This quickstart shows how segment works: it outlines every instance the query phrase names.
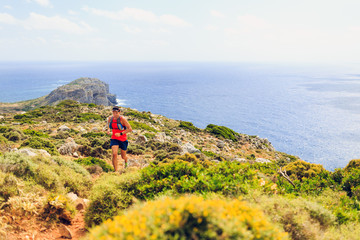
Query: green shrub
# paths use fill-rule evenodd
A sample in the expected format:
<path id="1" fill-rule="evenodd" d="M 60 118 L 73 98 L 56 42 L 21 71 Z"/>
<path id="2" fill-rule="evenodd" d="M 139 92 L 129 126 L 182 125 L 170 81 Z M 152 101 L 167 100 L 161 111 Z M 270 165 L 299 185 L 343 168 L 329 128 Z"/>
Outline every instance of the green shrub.
<path id="1" fill-rule="evenodd" d="M 316 176 L 322 172 L 326 172 L 322 165 L 309 163 L 302 160 L 298 160 L 289 164 L 285 167 L 286 170 L 288 175 L 294 179 L 297 179 L 301 181 L 305 178 L 311 178 Z"/>
<path id="2" fill-rule="evenodd" d="M 150 115 L 150 114 L 143 112 L 139 112 L 134 110 L 130 110 L 125 113 L 123 114 L 126 116 L 132 116 L 139 119 L 152 120 L 151 116 Z"/>
<path id="3" fill-rule="evenodd" d="M 7 139 L 11 141 L 16 142 L 25 138 L 25 137 L 22 131 L 16 128 L 1 126 L 0 127 L 0 133 Z"/>
<path id="4" fill-rule="evenodd" d="M 81 113 L 79 114 L 78 114 L 77 118 L 77 122 L 87 122 L 91 119 L 96 120 L 104 120 L 105 122 L 106 117 L 93 113 Z"/>
<path id="5" fill-rule="evenodd" d="M 68 100 L 64 100 L 58 103 L 57 106 L 57 107 L 62 108 L 73 108 L 78 107 L 80 106 L 79 102 L 78 102 L 74 100 L 66 99 Z"/>
<path id="6" fill-rule="evenodd" d="M 1 133 L 0 135 L 0 144 L 7 144 L 8 142 L 8 141 Z"/>
<path id="7" fill-rule="evenodd" d="M 350 161 L 344 169 L 345 172 L 350 172 L 355 169 L 360 169 L 360 159 L 354 159 Z"/>
<path id="8" fill-rule="evenodd" d="M 11 173 L 3 173 L 1 170 L 0 173 L 0 207 L 4 201 L 5 202 L 11 197 L 19 194 L 19 188 L 18 184 L 19 180 Z M 1 210 L 1 206 L 0 208 Z"/>
<path id="9" fill-rule="evenodd" d="M 137 183 L 138 175 L 137 173 L 128 173 L 123 175 L 111 174 L 105 174 L 100 177 L 96 182 L 91 192 L 90 199 L 90 203 L 85 215 L 85 221 L 87 226 L 90 227 L 100 224 L 104 221 L 117 215 L 124 209 L 128 208 L 133 202 L 133 197 L 132 192 L 127 189 L 135 188 L 133 186 Z"/>
<path id="10" fill-rule="evenodd" d="M 145 130 L 153 132 L 157 132 L 157 130 L 144 123 L 139 122 L 135 121 L 129 121 L 130 126 L 131 124 L 132 129 L 136 129 Z"/>
<path id="11" fill-rule="evenodd" d="M 208 157 L 213 158 L 217 156 L 218 155 L 210 151 L 202 151 L 203 154 Z"/>
<path id="12" fill-rule="evenodd" d="M 90 132 L 86 133 L 81 135 L 81 136 L 86 138 L 91 139 L 99 137 L 103 137 L 107 136 L 107 134 L 103 132 Z"/>
<path id="13" fill-rule="evenodd" d="M 49 137 L 48 134 L 34 130 L 29 129 L 25 129 L 24 131 L 23 129 L 24 134 L 32 136 L 41 137 Z"/>
<path id="14" fill-rule="evenodd" d="M 81 165 L 86 166 L 91 166 L 96 165 L 100 166 L 103 170 L 105 172 L 107 172 L 114 171 L 113 167 L 107 163 L 105 161 L 98 158 L 92 157 L 85 157 L 87 158 L 82 158 L 76 159 L 73 161 Z"/>
<path id="15" fill-rule="evenodd" d="M 198 128 L 193 125 L 193 123 L 185 121 L 180 121 L 180 123 L 179 127 L 189 131 L 192 132 L 198 132 L 202 130 Z"/>
<path id="16" fill-rule="evenodd" d="M 60 168 L 57 168 L 55 172 L 59 175 L 59 178 L 62 185 L 65 189 L 66 192 L 73 192 L 79 196 L 82 197 L 87 197 L 89 193 L 92 186 L 91 178 L 89 177 L 84 177 L 82 174 L 74 172 L 69 172 L 69 168 L 65 166 L 60 166 Z"/>
<path id="17" fill-rule="evenodd" d="M 42 186 L 48 190 L 61 193 L 67 191 L 72 191 L 81 196 L 86 196 L 91 186 L 91 180 L 88 174 L 85 176 L 80 173 L 75 172 L 72 168 L 76 169 L 73 165 L 70 169 L 71 164 L 64 164 L 61 166 L 56 162 L 50 159 L 39 156 L 33 157 L 32 158 L 16 153 L 7 153 L 0 157 L 0 171 L 9 172 L 22 179 L 32 181 Z"/>
<path id="18" fill-rule="evenodd" d="M 147 139 L 151 139 L 155 137 L 155 134 L 150 133 L 146 133 L 144 134 Z"/>
<path id="19" fill-rule="evenodd" d="M 133 144 L 129 146 L 127 150 L 127 153 L 135 155 L 143 155 L 145 151 L 144 152 L 145 148 L 145 147 L 135 144 Z"/>
<path id="20" fill-rule="evenodd" d="M 61 166 L 65 166 L 72 169 L 73 170 L 77 173 L 78 173 L 85 177 L 90 178 L 90 176 L 88 172 L 85 168 L 81 166 L 83 164 L 79 164 L 77 161 L 80 159 L 75 159 L 74 161 L 66 159 L 59 157 L 54 157 L 53 160 Z"/>
<path id="21" fill-rule="evenodd" d="M 212 192 L 227 195 L 235 195 L 247 193 L 250 186 L 255 187 L 258 185 L 258 180 L 256 177 L 256 172 L 249 167 L 249 165 L 228 162 L 224 162 L 214 165 L 209 164 L 205 166 L 198 162 L 196 157 L 192 155 L 188 155 L 189 161 L 177 160 L 157 165 L 152 165 L 143 169 L 142 168 L 140 182 L 137 186 L 135 197 L 142 199 L 151 199 L 160 194 L 170 191 L 174 193 L 203 193 Z"/>
<path id="22" fill-rule="evenodd" d="M 353 196 L 360 200 L 360 195 L 359 191 L 360 183 L 360 169 L 357 169 L 353 168 L 351 172 L 347 174 L 343 181 L 343 190 L 347 192 L 348 196 L 352 197 Z"/>
<path id="23" fill-rule="evenodd" d="M 132 209 L 124 214 L 104 223 L 104 224 L 91 230 L 90 235 L 90 239 L 174 239 L 247 239 L 251 240 L 260 239 L 287 239 L 287 235 L 265 219 L 262 212 L 256 209 L 248 207 L 246 203 L 238 200 L 206 200 L 200 197 L 190 196 L 177 199 L 164 198 L 156 201 L 151 201 Z"/>
<path id="24" fill-rule="evenodd" d="M 213 134 L 218 137 L 223 137 L 221 138 L 229 139 L 235 142 L 239 141 L 238 140 L 237 138 L 239 134 L 234 131 L 231 129 L 224 126 L 218 126 L 213 124 L 209 124 L 206 128 L 205 130 Z"/>
<path id="25" fill-rule="evenodd" d="M 28 147 L 36 149 L 41 149 L 45 150 L 52 155 L 59 155 L 59 154 L 54 144 L 49 141 L 50 140 L 40 138 L 38 137 L 30 137 L 32 138 L 28 139 L 21 144 L 21 147 Z"/>
<path id="26" fill-rule="evenodd" d="M 269 197 L 263 196 L 258 198 L 254 206 L 261 207 L 266 214 L 271 218 L 273 222 L 277 222 L 281 224 L 284 230 L 290 234 L 292 240 L 304 240 L 317 239 L 317 237 L 323 230 L 335 225 L 336 217 L 328 210 L 319 204 L 301 198 L 291 199 L 279 196 L 273 196 Z"/>

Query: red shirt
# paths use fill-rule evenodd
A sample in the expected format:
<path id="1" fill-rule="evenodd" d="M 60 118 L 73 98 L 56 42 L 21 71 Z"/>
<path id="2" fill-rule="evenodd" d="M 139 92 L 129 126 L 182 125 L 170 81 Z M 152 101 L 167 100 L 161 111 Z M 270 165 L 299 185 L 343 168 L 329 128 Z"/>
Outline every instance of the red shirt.
<path id="1" fill-rule="evenodd" d="M 112 135 L 111 139 L 114 139 L 122 141 L 126 141 L 127 140 L 127 136 L 128 135 L 124 134 L 120 136 L 115 136 L 116 133 L 120 133 L 125 131 L 125 129 L 123 130 L 118 129 L 117 123 L 117 119 L 115 118 L 113 118 L 113 120 L 111 124 L 112 128 Z"/>

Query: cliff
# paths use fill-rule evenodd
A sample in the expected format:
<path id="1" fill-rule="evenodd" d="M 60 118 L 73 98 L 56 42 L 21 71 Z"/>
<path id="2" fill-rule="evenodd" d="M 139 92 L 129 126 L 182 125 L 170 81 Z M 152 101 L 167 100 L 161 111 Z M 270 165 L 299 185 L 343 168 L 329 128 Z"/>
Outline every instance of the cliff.
<path id="1" fill-rule="evenodd" d="M 27 111 L 39 107 L 49 105 L 55 105 L 61 101 L 68 99 L 77 101 L 81 103 L 93 103 L 97 105 L 101 105 L 108 106 L 116 105 L 116 95 L 109 92 L 109 85 L 95 78 L 80 78 L 73 81 L 68 84 L 61 86 L 54 90 L 49 94 L 40 98 L 23 101 L 12 103 L 0 103 L 0 113 L 4 113 L 18 111 Z"/>
<path id="2" fill-rule="evenodd" d="M 102 105 L 109 106 L 116 105 L 116 96 L 109 93 L 109 85 L 95 78 L 82 78 L 75 80 L 68 84 L 59 87 L 53 91 L 45 97 L 45 102 L 50 105 L 53 105 L 63 100 L 68 99 L 77 101 L 81 103 L 93 103 L 98 105 Z"/>

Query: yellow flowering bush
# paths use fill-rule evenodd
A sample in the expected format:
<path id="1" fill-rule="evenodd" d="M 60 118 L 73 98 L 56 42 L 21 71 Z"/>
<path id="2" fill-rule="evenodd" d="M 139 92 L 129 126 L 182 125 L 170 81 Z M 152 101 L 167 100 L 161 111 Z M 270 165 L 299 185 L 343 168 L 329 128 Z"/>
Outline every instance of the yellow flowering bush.
<path id="1" fill-rule="evenodd" d="M 183 197 L 176 199 L 166 197 L 155 201 L 150 201 L 136 208 L 131 209 L 122 215 L 114 217 L 114 219 L 105 221 L 102 225 L 93 228 L 90 232 L 89 238 L 94 240 L 101 239 L 187 239 L 269 239 L 288 239 L 287 234 L 279 230 L 274 226 L 268 222 L 260 210 L 250 208 L 246 203 L 239 200 L 230 200 L 206 199 L 197 196 Z"/>

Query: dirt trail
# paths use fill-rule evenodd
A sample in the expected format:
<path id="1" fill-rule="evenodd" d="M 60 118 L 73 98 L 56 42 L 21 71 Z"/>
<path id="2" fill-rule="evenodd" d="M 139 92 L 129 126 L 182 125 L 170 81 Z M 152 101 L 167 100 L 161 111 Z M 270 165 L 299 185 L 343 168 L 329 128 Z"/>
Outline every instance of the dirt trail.
<path id="1" fill-rule="evenodd" d="M 64 240 L 61 235 L 59 231 L 59 225 L 55 226 L 49 229 L 42 226 L 41 222 L 37 221 L 34 219 L 21 219 L 23 220 L 16 223 L 12 226 L 17 228 L 17 231 L 13 231 L 7 236 L 6 240 Z M 70 225 L 65 226 L 71 231 L 73 240 L 79 240 L 85 237 L 87 232 L 85 228 L 84 215 L 85 211 L 79 211 L 75 216 Z"/>

